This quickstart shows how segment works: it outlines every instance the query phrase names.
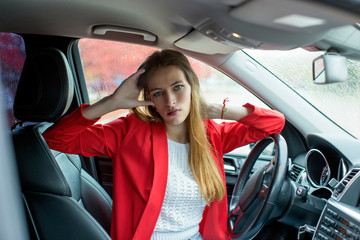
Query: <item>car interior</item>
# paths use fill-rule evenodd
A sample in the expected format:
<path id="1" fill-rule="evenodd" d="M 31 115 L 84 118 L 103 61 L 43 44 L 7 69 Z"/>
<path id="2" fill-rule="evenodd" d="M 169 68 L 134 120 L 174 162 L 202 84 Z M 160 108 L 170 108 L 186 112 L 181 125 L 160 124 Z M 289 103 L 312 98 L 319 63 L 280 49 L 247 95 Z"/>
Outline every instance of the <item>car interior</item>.
<path id="1" fill-rule="evenodd" d="M 231 103 L 238 106 L 249 102 L 282 112 L 287 120 L 282 132 L 224 155 L 228 207 L 228 223 L 232 239 L 246 240 L 341 239 L 360 239 L 360 20 L 360 1 L 312 0 L 135 0 L 94 1 L 5 0 L 0 2 L 0 141 L 1 160 L 0 181 L 0 239 L 111 239 L 112 185 L 112 160 L 103 156 L 86 157 L 59 152 L 49 148 L 41 135 L 49 126 L 81 105 L 95 102 L 110 93 L 139 66 L 146 56 L 158 49 L 176 49 L 188 57 L 199 77 L 206 100 L 221 103 L 224 98 L 231 96 Z M 109 119 L 127 115 L 123 112 L 113 114 Z"/>

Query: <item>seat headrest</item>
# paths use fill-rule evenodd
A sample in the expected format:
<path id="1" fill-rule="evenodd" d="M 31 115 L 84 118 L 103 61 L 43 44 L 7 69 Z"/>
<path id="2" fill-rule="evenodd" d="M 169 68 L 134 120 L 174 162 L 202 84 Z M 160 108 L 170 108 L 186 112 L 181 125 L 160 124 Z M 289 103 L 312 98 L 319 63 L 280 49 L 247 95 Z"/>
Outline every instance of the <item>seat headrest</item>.
<path id="1" fill-rule="evenodd" d="M 73 98 L 74 90 L 74 82 L 71 70 L 65 56 L 60 50 L 52 48 L 47 48 L 45 49 L 40 49 L 26 57 L 23 70 L 19 82 L 14 102 L 14 115 L 18 120 L 30 122 L 53 122 L 59 119 L 69 108 Z"/>

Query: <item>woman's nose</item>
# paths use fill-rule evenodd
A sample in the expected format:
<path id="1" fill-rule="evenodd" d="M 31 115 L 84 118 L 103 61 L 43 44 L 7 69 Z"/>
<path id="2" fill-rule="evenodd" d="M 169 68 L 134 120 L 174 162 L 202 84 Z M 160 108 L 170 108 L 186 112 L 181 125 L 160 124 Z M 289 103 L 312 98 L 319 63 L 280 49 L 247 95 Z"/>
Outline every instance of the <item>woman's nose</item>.
<path id="1" fill-rule="evenodd" d="M 170 106 L 174 106 L 176 102 L 175 100 L 175 96 L 173 94 L 169 93 L 167 93 L 166 98 L 167 96 L 166 102 L 167 100 L 167 105 Z"/>

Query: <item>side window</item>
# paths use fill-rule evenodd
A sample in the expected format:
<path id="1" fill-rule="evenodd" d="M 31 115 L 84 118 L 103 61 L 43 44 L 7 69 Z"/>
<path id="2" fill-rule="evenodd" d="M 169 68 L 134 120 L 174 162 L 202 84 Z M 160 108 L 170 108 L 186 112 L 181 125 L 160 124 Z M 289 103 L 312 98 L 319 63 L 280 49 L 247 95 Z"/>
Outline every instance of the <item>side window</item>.
<path id="1" fill-rule="evenodd" d="M 158 49 L 149 47 L 125 43 L 87 39 L 83 39 L 79 41 L 79 48 L 84 71 L 85 77 L 90 103 L 96 102 L 100 99 L 112 93 L 121 82 L 127 77 L 134 73 L 147 56 Z M 230 100 L 227 104 L 236 106 L 249 102 L 258 106 L 267 108 L 267 106 L 245 88 L 221 72 L 195 59 L 189 58 L 191 64 L 199 78 L 202 91 L 206 101 L 210 103 L 222 103 L 227 96 Z M 99 121 L 103 123 L 127 114 L 127 111 L 118 111 L 102 117 L 103 118 Z M 250 148 L 249 145 L 236 150 L 235 153 L 247 154 Z"/>
<path id="2" fill-rule="evenodd" d="M 122 81 L 136 71 L 145 58 L 158 49 L 149 47 L 132 44 L 100 40 L 86 39 L 79 40 L 79 46 L 90 103 L 96 102 L 102 98 L 112 93 Z M 229 97 L 229 105 L 249 102 L 262 107 L 268 107 L 251 93 L 239 84 L 221 72 L 195 59 L 189 58 L 190 61 L 200 81 L 202 92 L 207 102 L 212 103 L 222 103 L 224 98 Z M 107 122 L 119 116 L 127 113 L 126 111 L 122 111 L 108 116 L 104 116 L 101 121 Z"/>
<path id="3" fill-rule="evenodd" d="M 11 33 L 0 33 L 0 78 L 2 86 L 2 91 L 0 94 L 4 97 L 5 107 L 7 112 L 9 123 L 9 128 L 15 120 L 13 112 L 13 106 L 16 90 L 24 63 L 26 55 L 25 50 L 25 45 L 22 37 L 18 35 Z"/>
<path id="4" fill-rule="evenodd" d="M 158 49 L 147 47 L 124 43 L 101 40 L 87 39 L 81 39 L 78 44 L 85 77 L 86 85 L 90 102 L 91 104 L 114 92 L 121 82 L 136 71 L 145 58 Z M 118 110 L 102 117 L 99 122 L 103 124 L 119 117 L 127 114 L 128 110 Z"/>

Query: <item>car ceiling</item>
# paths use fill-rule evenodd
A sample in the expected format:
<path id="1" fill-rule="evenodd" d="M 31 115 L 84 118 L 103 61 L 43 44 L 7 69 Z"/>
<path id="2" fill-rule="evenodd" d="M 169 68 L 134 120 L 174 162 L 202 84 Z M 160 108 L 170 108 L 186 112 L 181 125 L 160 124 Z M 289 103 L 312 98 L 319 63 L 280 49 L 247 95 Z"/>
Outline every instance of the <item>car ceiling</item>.
<path id="1" fill-rule="evenodd" d="M 359 21 L 359 16 L 355 13 L 316 1 L 295 0 L 150 0 L 13 0 L 0 1 L 0 31 L 31 34 L 67 36 L 77 38 L 98 38 L 123 41 L 155 46 L 160 48 L 177 47 L 183 50 L 211 54 L 227 54 L 241 48 L 276 49 L 284 50 L 302 47 L 327 49 L 332 48 L 346 55 L 356 57 L 360 56 L 359 47 L 360 31 L 352 25 Z M 242 38 L 234 38 L 232 33 L 238 33 Z M 347 49 L 348 42 L 353 43 L 351 50 Z"/>

